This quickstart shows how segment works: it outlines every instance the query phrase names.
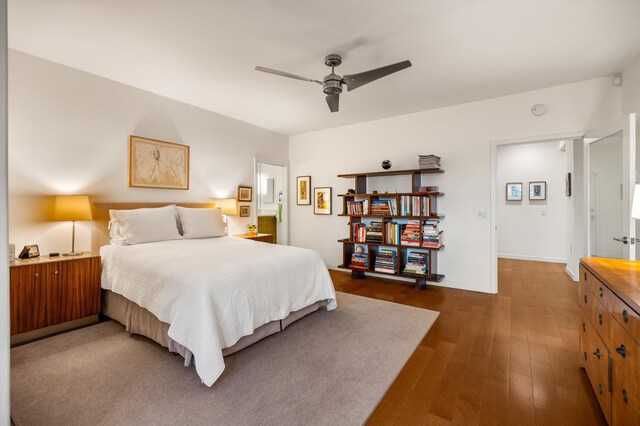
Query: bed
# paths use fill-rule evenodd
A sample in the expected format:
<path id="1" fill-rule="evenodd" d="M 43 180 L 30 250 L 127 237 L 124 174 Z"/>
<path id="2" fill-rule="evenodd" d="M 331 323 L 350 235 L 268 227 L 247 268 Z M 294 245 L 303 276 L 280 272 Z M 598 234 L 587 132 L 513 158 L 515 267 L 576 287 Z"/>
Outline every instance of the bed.
<path id="1" fill-rule="evenodd" d="M 144 335 L 184 357 L 186 366 L 193 360 L 197 373 L 205 385 L 211 386 L 224 370 L 224 356 L 239 350 L 265 337 L 285 329 L 289 324 L 321 308 L 331 310 L 336 308 L 335 291 L 326 267 L 317 252 L 300 248 L 269 244 L 226 236 L 208 238 L 180 238 L 132 244 L 105 244 L 100 249 L 102 260 L 103 313 L 125 325 L 129 332 Z M 105 210 L 105 206 L 97 206 L 96 210 Z M 99 222 L 103 214 L 97 213 Z M 184 236 L 190 232 L 184 228 Z"/>

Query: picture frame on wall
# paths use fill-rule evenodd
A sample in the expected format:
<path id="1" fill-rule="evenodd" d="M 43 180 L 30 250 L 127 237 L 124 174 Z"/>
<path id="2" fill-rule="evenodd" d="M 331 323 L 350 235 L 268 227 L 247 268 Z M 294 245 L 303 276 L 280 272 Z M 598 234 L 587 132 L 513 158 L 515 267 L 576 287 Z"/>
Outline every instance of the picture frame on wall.
<path id="1" fill-rule="evenodd" d="M 237 201 L 242 202 L 252 202 L 252 187 L 248 186 L 238 186 L 237 197 Z"/>
<path id="2" fill-rule="evenodd" d="M 506 201 L 522 201 L 522 192 L 523 186 L 522 182 L 510 182 L 506 184 L 505 191 Z"/>
<path id="3" fill-rule="evenodd" d="M 129 187 L 189 190 L 190 159 L 190 146 L 130 135 L 129 140 L 129 156 L 128 173 Z"/>
<path id="4" fill-rule="evenodd" d="M 239 216 L 242 217 L 249 217 L 250 215 L 250 206 L 248 205 L 243 205 L 239 207 Z"/>
<path id="5" fill-rule="evenodd" d="M 332 215 L 332 187 L 315 187 L 314 190 L 314 214 L 321 215 Z"/>
<path id="6" fill-rule="evenodd" d="M 311 205 L 311 185 L 310 187 L 311 180 L 311 176 L 297 176 L 297 182 L 296 186 L 297 190 L 297 205 Z"/>
<path id="7" fill-rule="evenodd" d="M 529 183 L 529 200 L 546 200 L 547 196 L 547 188 L 546 181 L 533 181 Z"/>

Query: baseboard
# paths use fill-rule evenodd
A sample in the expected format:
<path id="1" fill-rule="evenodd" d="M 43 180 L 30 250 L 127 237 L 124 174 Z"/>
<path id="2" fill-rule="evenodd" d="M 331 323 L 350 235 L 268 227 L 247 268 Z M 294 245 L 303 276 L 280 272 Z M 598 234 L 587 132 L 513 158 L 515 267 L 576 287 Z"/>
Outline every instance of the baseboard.
<path id="1" fill-rule="evenodd" d="M 427 282 L 427 286 L 435 286 L 461 290 L 471 291 L 492 294 L 496 294 L 489 290 L 489 284 L 457 281 L 447 280 L 446 278 L 440 282 Z M 407 278 L 403 277 L 393 276 L 386 274 L 380 274 L 367 271 L 366 274 L 368 276 L 411 283 L 415 283 L 414 279 Z M 348 273 L 349 271 L 345 269 L 339 268 L 335 265 L 326 265 L 328 269 Z"/>
<path id="2" fill-rule="evenodd" d="M 578 282 L 579 282 L 579 276 L 571 270 L 569 266 L 567 265 L 565 269 L 565 271 L 570 277 L 573 281 Z"/>
<path id="3" fill-rule="evenodd" d="M 561 263 L 566 264 L 567 262 L 566 258 L 558 258 L 544 257 L 524 255 L 514 254 L 498 253 L 497 257 L 500 258 L 518 260 L 522 260 L 542 262 L 557 263 Z"/>

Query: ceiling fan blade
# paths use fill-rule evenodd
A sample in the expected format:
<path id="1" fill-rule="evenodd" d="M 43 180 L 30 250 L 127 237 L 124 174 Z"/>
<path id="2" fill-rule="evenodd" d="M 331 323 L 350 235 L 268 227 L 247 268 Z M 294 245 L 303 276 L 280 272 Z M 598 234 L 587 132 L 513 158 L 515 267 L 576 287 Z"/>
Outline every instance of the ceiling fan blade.
<path id="1" fill-rule="evenodd" d="M 255 70 L 282 76 L 291 78 L 304 81 L 313 82 L 317 83 L 322 84 L 322 82 L 297 75 L 285 72 L 264 67 L 259 66 L 255 66 Z"/>
<path id="2" fill-rule="evenodd" d="M 339 108 L 339 94 L 334 94 L 336 95 L 330 95 L 326 96 L 326 100 L 329 107 L 332 113 L 334 112 L 338 112 Z"/>
<path id="3" fill-rule="evenodd" d="M 342 79 L 347 86 L 347 90 L 350 91 L 381 78 L 409 67 L 412 65 L 410 61 L 406 60 L 398 63 L 352 75 L 345 75 Z"/>

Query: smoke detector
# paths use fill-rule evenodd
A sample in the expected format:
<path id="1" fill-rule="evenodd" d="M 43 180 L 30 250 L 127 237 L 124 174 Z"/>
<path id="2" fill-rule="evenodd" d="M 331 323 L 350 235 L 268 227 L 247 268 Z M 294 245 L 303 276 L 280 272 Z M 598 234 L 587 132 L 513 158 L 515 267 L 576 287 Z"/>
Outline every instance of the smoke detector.
<path id="1" fill-rule="evenodd" d="M 541 116 L 546 113 L 547 109 L 545 105 L 541 104 L 535 104 L 531 109 L 532 114 L 535 116 Z"/>

